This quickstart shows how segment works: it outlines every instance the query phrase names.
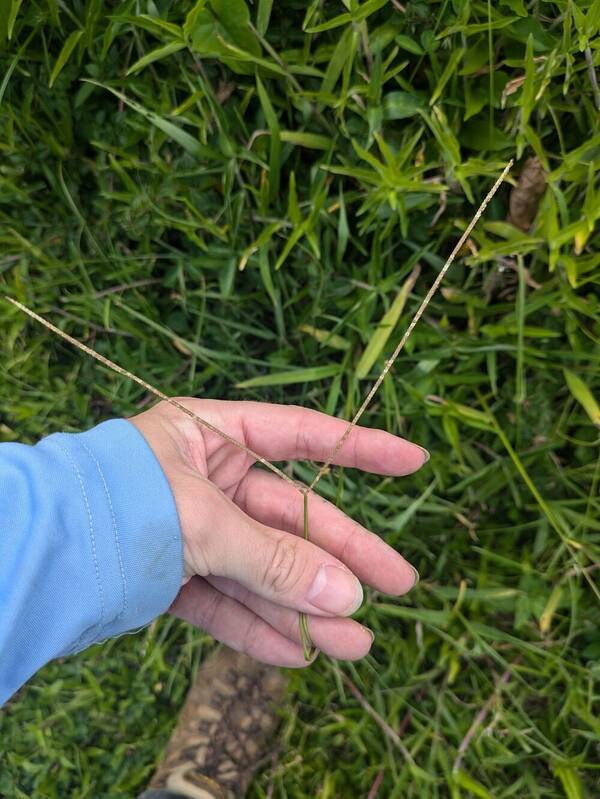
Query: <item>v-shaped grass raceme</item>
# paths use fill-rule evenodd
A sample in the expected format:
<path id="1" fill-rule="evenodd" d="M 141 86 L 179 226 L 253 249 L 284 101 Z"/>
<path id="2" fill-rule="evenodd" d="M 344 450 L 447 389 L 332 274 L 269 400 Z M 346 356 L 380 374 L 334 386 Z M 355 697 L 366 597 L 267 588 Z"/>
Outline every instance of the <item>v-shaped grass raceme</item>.
<path id="1" fill-rule="evenodd" d="M 512 159 L 506 166 L 482 202 L 447 259 L 414 315 L 390 358 L 386 362 L 381 372 L 356 413 L 311 482 L 308 486 L 300 484 L 272 463 L 239 441 L 196 414 L 177 400 L 168 396 L 158 388 L 145 381 L 66 333 L 44 318 L 20 302 L 10 297 L 5 297 L 9 302 L 51 331 L 99 362 L 121 375 L 137 383 L 154 396 L 169 403 L 190 417 L 196 422 L 238 448 L 279 476 L 296 487 L 304 497 L 304 539 L 309 540 L 308 496 L 332 464 L 336 456 L 368 407 L 421 318 L 459 252 L 513 165 Z M 305 660 L 311 660 L 315 653 L 315 649 L 310 638 L 306 614 L 300 613 L 300 631 Z"/>

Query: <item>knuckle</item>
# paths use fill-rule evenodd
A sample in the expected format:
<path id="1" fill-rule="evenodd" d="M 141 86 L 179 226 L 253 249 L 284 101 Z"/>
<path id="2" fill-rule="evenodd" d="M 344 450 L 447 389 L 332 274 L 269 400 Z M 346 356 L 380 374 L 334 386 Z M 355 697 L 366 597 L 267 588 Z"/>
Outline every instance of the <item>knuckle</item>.
<path id="1" fill-rule="evenodd" d="M 297 542 L 291 537 L 281 537 L 276 542 L 267 563 L 263 578 L 263 585 L 269 592 L 275 595 L 289 594 L 294 590 L 301 576 L 301 571 L 298 564 L 299 555 Z"/>
<path id="2" fill-rule="evenodd" d="M 300 615 L 296 612 L 292 612 L 287 622 L 285 636 L 296 643 L 301 643 L 300 624 Z M 307 625 L 310 623 L 307 617 Z M 309 635 L 310 633 L 310 627 L 309 629 Z"/>
<path id="3" fill-rule="evenodd" d="M 301 420 L 298 425 L 296 432 L 296 438 L 295 445 L 297 458 L 305 459 L 310 451 L 310 437 L 306 429 L 302 420 Z"/>
<path id="4" fill-rule="evenodd" d="M 198 605 L 195 610 L 194 619 L 194 623 L 198 628 L 210 631 L 214 626 L 218 614 L 222 605 L 222 596 L 216 591 L 210 593 L 203 604 Z"/>
<path id="5" fill-rule="evenodd" d="M 252 656 L 252 654 L 256 649 L 256 642 L 261 640 L 263 637 L 268 624 L 258 617 L 254 617 L 248 624 L 239 645 L 239 651 L 247 655 Z"/>
<path id="6" fill-rule="evenodd" d="M 348 535 L 343 544 L 341 550 L 337 555 L 338 559 L 344 563 L 347 563 L 352 557 L 353 552 L 356 548 L 359 540 L 359 531 L 357 527 L 354 527 Z"/>
<path id="7" fill-rule="evenodd" d="M 301 495 L 296 492 L 294 496 L 282 504 L 280 515 L 279 523 L 278 527 L 283 530 L 287 530 L 293 533 L 303 530 L 304 509 Z"/>

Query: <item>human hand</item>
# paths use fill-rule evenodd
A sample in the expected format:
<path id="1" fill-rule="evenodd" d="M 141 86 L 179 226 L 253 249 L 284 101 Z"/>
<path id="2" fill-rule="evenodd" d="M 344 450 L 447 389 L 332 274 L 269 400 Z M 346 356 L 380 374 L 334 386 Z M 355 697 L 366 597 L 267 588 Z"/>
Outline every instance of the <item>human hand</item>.
<path id="1" fill-rule="evenodd" d="M 300 642 L 299 611 L 307 614 L 308 629 L 315 647 L 332 657 L 351 660 L 365 656 L 371 647 L 372 633 L 349 617 L 362 603 L 363 594 L 359 580 L 386 594 L 402 595 L 413 587 L 418 574 L 403 557 L 374 534 L 357 524 L 334 506 L 312 492 L 308 500 L 311 540 L 303 539 L 303 496 L 293 485 L 257 466 L 250 455 L 199 424 L 166 401 L 128 420 L 142 433 L 161 465 L 173 492 L 182 530 L 184 557 L 184 584 L 170 610 L 234 648 L 264 662 L 293 668 L 307 665 Z M 270 461 L 302 459 L 325 461 L 349 423 L 303 407 L 185 398 L 179 401 L 193 412 Z M 381 430 L 355 427 L 337 456 L 334 463 L 386 475 L 403 476 L 418 470 L 429 457 L 422 448 Z"/>

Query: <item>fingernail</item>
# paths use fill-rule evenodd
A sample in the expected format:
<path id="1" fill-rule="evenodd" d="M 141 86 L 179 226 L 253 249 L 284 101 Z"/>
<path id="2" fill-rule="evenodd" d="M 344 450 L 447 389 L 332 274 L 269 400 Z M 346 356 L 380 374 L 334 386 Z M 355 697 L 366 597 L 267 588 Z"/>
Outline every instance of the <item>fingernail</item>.
<path id="1" fill-rule="evenodd" d="M 417 569 L 411 564 L 409 564 L 413 570 L 415 579 L 412 587 L 414 588 L 419 582 L 420 580 L 420 575 Z"/>
<path id="2" fill-rule="evenodd" d="M 374 632 L 369 628 L 363 625 L 362 625 L 364 630 L 370 635 L 371 639 L 371 643 L 373 643 L 375 636 Z"/>
<path id="3" fill-rule="evenodd" d="M 419 449 L 420 449 L 424 456 L 423 465 L 427 463 L 430 459 L 430 454 L 428 450 L 423 447 L 419 445 L 415 444 L 415 446 Z"/>
<path id="4" fill-rule="evenodd" d="M 359 608 L 363 600 L 363 591 L 360 582 L 351 574 L 334 565 L 323 565 L 320 569 L 308 592 L 308 600 L 316 607 L 326 612 L 344 615 L 351 615 Z"/>

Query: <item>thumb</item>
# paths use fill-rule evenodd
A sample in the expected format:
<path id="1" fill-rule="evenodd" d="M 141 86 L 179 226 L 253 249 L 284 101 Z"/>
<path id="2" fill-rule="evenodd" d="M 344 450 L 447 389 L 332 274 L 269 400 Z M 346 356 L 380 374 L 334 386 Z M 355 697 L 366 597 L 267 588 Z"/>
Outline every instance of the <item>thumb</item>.
<path id="1" fill-rule="evenodd" d="M 188 570 L 204 576 L 209 574 L 233 579 L 251 591 L 283 606 L 314 615 L 349 615 L 355 612 L 362 603 L 363 593 L 360 582 L 342 562 L 314 544 L 297 536 L 262 524 L 248 516 L 216 487 L 203 479 L 200 493 L 196 488 L 193 504 L 195 512 L 181 515 L 184 532 L 184 540 Z"/>

